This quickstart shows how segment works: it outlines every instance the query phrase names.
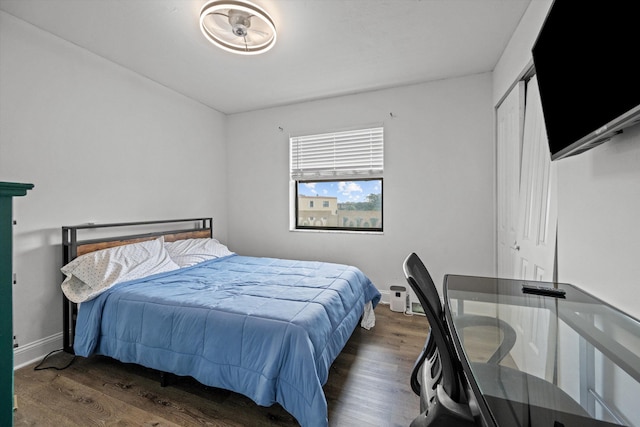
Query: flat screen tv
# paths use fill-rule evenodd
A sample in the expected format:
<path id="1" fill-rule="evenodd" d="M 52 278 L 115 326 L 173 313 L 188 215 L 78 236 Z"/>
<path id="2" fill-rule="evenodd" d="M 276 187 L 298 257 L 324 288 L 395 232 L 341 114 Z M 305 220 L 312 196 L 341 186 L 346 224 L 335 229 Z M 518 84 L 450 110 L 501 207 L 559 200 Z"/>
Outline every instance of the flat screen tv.
<path id="1" fill-rule="evenodd" d="M 552 161 L 581 153 L 606 141 L 627 127 L 640 122 L 640 69 L 637 64 L 640 50 L 639 7 L 635 1 L 622 0 L 602 1 L 587 1 L 555 0 L 550 9 L 532 49 L 533 61 L 538 83 Z"/>

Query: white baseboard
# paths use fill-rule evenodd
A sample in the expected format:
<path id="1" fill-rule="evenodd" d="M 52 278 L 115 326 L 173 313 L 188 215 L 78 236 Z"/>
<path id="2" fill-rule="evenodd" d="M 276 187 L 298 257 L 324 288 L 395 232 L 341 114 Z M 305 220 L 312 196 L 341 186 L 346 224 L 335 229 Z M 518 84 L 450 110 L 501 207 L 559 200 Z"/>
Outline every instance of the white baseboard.
<path id="1" fill-rule="evenodd" d="M 380 303 L 389 305 L 390 303 L 390 291 L 388 290 L 380 290 L 381 298 Z"/>
<path id="2" fill-rule="evenodd" d="M 63 335 L 62 332 L 55 334 L 25 345 L 21 345 L 14 349 L 14 370 L 21 368 L 41 359 L 54 350 L 62 349 L 63 343 Z"/>

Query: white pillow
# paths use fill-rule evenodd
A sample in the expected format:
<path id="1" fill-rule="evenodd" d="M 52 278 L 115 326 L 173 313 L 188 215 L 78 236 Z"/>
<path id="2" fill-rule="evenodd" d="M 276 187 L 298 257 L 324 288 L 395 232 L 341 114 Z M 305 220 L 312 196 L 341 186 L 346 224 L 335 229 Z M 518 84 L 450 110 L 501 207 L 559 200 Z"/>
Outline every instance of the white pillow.
<path id="1" fill-rule="evenodd" d="M 172 261 L 164 247 L 164 237 L 158 239 L 110 248 L 82 255 L 61 268 L 62 273 L 67 276 L 61 286 L 68 299 L 76 303 L 87 301 L 97 296 L 115 284 L 140 278 L 154 274 L 175 270 L 180 267 Z"/>
<path id="2" fill-rule="evenodd" d="M 187 267 L 205 261 L 216 258 L 227 256 L 234 254 L 227 247 L 215 239 L 211 238 L 203 238 L 199 239 L 189 239 L 179 240 L 172 242 L 165 242 L 165 246 L 172 260 L 181 267 Z"/>

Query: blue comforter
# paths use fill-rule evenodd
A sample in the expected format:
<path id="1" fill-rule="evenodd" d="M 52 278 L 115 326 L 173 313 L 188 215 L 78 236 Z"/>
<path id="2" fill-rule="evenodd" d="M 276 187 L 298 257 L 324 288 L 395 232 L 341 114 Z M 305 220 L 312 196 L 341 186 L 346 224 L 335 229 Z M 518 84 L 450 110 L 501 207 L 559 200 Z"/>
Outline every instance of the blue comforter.
<path id="1" fill-rule="evenodd" d="M 183 376 L 191 376 L 204 384 L 243 393 L 260 405 L 269 406 L 277 401 L 304 426 L 327 426 L 327 404 L 322 387 L 327 380 L 330 366 L 346 343 L 360 319 L 366 302 L 378 303 L 381 294 L 358 268 L 339 264 L 250 257 L 233 255 L 198 264 L 194 266 L 117 285 L 90 301 L 80 304 L 74 343 L 76 355 L 100 354 Z"/>

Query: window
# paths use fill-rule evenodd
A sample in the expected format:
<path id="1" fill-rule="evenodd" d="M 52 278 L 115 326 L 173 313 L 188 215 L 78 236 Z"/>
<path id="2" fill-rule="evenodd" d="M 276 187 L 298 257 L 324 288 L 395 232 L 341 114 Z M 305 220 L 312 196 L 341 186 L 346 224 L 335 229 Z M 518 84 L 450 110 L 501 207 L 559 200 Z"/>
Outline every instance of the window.
<path id="1" fill-rule="evenodd" d="M 383 177 L 383 127 L 369 129 L 294 137 L 290 138 L 291 181 L 296 190 L 292 192 L 293 202 L 292 228 L 297 229 L 345 230 L 354 231 L 383 231 L 382 191 Z"/>

